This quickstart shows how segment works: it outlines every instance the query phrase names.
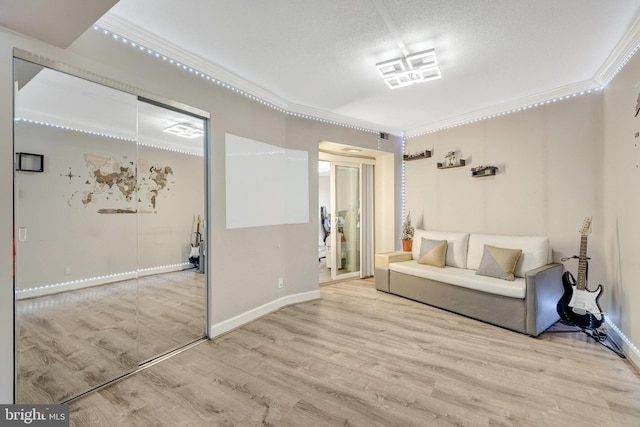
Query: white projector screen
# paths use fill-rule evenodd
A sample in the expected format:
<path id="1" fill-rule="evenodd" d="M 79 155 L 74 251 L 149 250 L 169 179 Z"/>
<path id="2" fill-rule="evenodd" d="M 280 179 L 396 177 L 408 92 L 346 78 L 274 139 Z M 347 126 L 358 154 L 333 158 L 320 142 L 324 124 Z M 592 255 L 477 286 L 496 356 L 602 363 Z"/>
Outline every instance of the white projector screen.
<path id="1" fill-rule="evenodd" d="M 226 161 L 226 229 L 285 224 L 309 223 L 309 183 L 308 151 L 288 149 L 227 133 L 225 137 Z"/>

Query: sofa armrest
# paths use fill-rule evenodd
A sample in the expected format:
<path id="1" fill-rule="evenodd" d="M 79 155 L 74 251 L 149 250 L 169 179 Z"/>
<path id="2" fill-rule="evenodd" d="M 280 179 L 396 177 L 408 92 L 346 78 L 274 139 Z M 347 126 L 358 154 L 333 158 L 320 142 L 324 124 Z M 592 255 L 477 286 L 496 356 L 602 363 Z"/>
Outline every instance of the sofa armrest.
<path id="1" fill-rule="evenodd" d="M 525 273 L 526 287 L 526 333 L 532 336 L 537 336 L 560 319 L 557 311 L 557 304 L 563 294 L 564 290 L 562 283 L 562 276 L 564 268 L 562 264 L 553 263 L 529 271 Z"/>
<path id="2" fill-rule="evenodd" d="M 411 252 L 404 252 L 392 251 L 394 252 L 378 253 L 375 256 L 375 274 L 374 272 L 376 289 L 386 292 L 390 292 L 389 283 L 389 264 L 393 262 L 408 261 L 412 259 L 412 255 Z"/>

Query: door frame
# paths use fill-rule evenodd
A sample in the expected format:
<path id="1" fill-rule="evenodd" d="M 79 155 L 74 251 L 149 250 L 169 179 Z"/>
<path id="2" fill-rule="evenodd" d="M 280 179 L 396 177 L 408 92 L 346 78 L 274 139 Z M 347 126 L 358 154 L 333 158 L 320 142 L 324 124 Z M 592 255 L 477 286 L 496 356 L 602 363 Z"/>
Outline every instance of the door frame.
<path id="1" fill-rule="evenodd" d="M 335 210 L 336 205 L 335 200 L 335 173 L 334 168 L 336 165 L 343 166 L 358 167 L 359 171 L 359 206 L 362 207 L 362 164 L 376 165 L 376 160 L 374 159 L 350 156 L 343 156 L 320 151 L 318 161 L 325 161 L 330 163 L 330 193 L 331 207 L 330 211 L 331 215 L 331 227 L 334 228 L 336 219 Z M 336 268 L 331 268 L 331 281 L 352 278 L 359 278 L 361 273 L 361 267 L 358 271 L 337 275 Z M 336 241 L 337 233 L 331 233 L 330 237 L 332 252 L 332 256 L 335 256 Z M 362 228 L 359 229 L 360 237 L 360 242 L 362 242 Z M 335 266 L 335 260 L 332 260 L 332 265 Z M 362 249 L 360 252 L 360 258 L 362 257 Z M 362 265 L 362 259 L 360 259 L 360 266 Z"/>

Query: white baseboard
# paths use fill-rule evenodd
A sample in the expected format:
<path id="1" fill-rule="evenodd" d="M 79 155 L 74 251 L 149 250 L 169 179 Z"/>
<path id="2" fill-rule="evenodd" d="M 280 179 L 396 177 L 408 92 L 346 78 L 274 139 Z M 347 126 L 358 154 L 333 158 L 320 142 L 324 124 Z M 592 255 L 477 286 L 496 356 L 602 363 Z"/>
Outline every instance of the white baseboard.
<path id="1" fill-rule="evenodd" d="M 54 284 L 37 286 L 32 288 L 20 289 L 16 291 L 16 298 L 18 300 L 37 297 L 86 288 L 123 281 L 145 276 L 171 272 L 180 271 L 193 265 L 189 263 L 182 263 L 180 264 L 168 265 L 142 269 L 135 271 L 125 272 L 64 282 Z"/>
<path id="2" fill-rule="evenodd" d="M 219 336 L 275 311 L 285 306 L 298 303 L 319 299 L 321 298 L 320 289 L 312 291 L 286 296 L 273 301 L 221 322 L 213 325 L 210 329 L 210 337 L 214 338 Z"/>
<path id="3" fill-rule="evenodd" d="M 640 349 L 630 341 L 610 319 L 607 317 L 605 318 L 606 332 L 609 338 L 615 342 L 621 349 L 625 356 L 640 374 Z"/>

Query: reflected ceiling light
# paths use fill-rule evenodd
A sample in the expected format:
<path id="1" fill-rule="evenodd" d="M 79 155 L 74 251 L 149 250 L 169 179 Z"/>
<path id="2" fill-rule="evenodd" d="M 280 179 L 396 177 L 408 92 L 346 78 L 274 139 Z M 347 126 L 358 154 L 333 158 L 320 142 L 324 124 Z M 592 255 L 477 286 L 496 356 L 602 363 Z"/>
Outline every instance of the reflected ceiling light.
<path id="1" fill-rule="evenodd" d="M 435 53 L 435 49 L 430 49 L 424 51 L 377 63 L 376 67 L 381 76 L 389 88 L 393 89 L 411 85 L 441 78 L 441 74 Z"/>
<path id="2" fill-rule="evenodd" d="M 345 148 L 343 148 L 342 151 L 349 153 L 354 153 L 361 152 L 362 150 L 357 148 L 347 147 Z"/>
<path id="3" fill-rule="evenodd" d="M 173 125 L 164 129 L 164 132 L 186 138 L 195 138 L 200 137 L 204 135 L 204 131 L 191 125 L 187 123 L 179 123 L 174 125 Z"/>

